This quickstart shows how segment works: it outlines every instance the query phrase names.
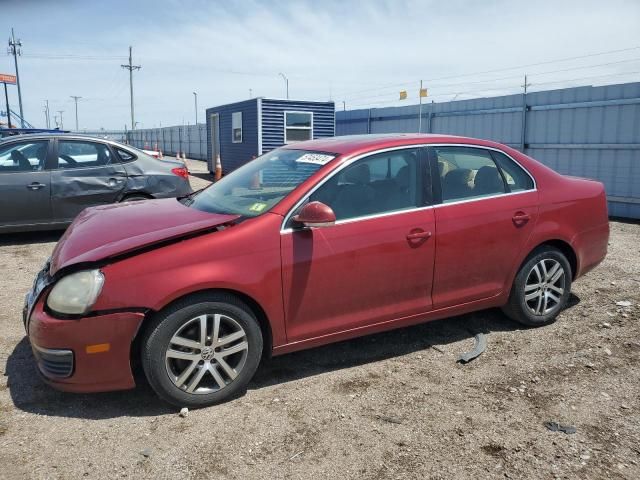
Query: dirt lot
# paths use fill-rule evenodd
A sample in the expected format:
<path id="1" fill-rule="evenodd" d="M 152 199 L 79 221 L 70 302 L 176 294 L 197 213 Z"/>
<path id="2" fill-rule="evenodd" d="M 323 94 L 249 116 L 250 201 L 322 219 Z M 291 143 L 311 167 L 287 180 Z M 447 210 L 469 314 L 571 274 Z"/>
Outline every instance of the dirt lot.
<path id="1" fill-rule="evenodd" d="M 535 330 L 518 328 L 498 311 L 486 311 L 280 357 L 263 364 L 245 395 L 224 405 L 192 412 L 185 418 L 158 400 L 146 385 L 131 391 L 90 395 L 65 394 L 52 390 L 38 379 L 20 318 L 23 298 L 41 264 L 50 253 L 59 234 L 12 235 L 0 238 L 0 396 L 0 478 L 429 478 L 640 478 L 640 225 L 612 222 L 610 253 L 604 264 L 575 284 L 572 304 L 553 326 Z M 468 365 L 456 364 L 457 354 L 470 349 L 474 332 L 488 334 L 488 351 Z M 542 425 L 549 420 L 576 427 L 576 434 L 553 433 Z M 631 307 L 616 306 L 616 301 L 631 301 Z"/>

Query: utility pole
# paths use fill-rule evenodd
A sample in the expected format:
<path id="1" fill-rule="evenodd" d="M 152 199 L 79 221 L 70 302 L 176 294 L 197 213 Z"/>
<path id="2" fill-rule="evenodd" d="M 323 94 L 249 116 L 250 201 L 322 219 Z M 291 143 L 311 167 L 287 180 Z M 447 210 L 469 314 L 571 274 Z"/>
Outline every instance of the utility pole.
<path id="1" fill-rule="evenodd" d="M 197 96 L 197 92 L 193 92 L 195 104 L 195 125 L 199 124 L 198 123 L 198 111 Z"/>
<path id="2" fill-rule="evenodd" d="M 24 121 L 23 104 L 22 106 L 21 90 L 19 74 L 17 57 L 21 55 L 21 48 L 22 44 L 20 38 L 16 41 L 13 28 L 12 27 L 11 33 L 11 37 L 9 40 L 9 46 L 8 53 L 14 57 L 15 70 L 17 83 L 19 104 L 19 108 L 21 120 L 21 127 L 24 128 L 25 126 Z"/>
<path id="3" fill-rule="evenodd" d="M 523 100 L 522 105 L 521 133 L 521 151 L 524 153 L 526 145 L 526 130 L 527 112 L 528 108 L 527 103 L 527 92 L 528 86 L 531 86 L 531 84 L 527 82 L 527 76 L 525 73 L 524 79 L 522 100 Z"/>
<path id="4" fill-rule="evenodd" d="M 132 65 L 132 48 L 130 45 L 129 50 L 129 63 L 125 65 L 121 65 L 122 68 L 129 70 L 130 82 L 130 98 L 131 120 L 131 129 L 135 131 L 135 124 L 136 126 L 134 111 L 134 105 L 133 82 L 133 70 L 138 70 L 142 67 L 139 65 Z"/>
<path id="5" fill-rule="evenodd" d="M 60 115 L 60 130 L 63 130 L 63 115 L 62 115 L 64 111 L 58 111 L 58 112 Z"/>
<path id="6" fill-rule="evenodd" d="M 46 123 L 47 129 L 50 129 L 50 118 L 49 101 L 47 100 L 45 100 L 45 104 L 44 109 L 46 117 Z"/>
<path id="7" fill-rule="evenodd" d="M 11 114 L 8 97 L 7 84 L 6 82 L 3 82 L 4 86 L 5 102 L 6 106 L 7 120 L 7 128 L 11 128 Z"/>
<path id="8" fill-rule="evenodd" d="M 78 120 L 78 99 L 80 99 L 83 97 L 79 96 L 70 96 L 70 98 L 73 98 L 75 102 L 75 123 L 76 127 L 75 131 L 77 132 L 79 131 Z"/>
<path id="9" fill-rule="evenodd" d="M 343 111 L 346 111 L 346 101 L 343 100 Z"/>
<path id="10" fill-rule="evenodd" d="M 285 82 L 286 92 L 286 98 L 289 99 L 289 92 L 288 79 L 283 73 L 279 73 L 279 75 L 283 78 Z"/>

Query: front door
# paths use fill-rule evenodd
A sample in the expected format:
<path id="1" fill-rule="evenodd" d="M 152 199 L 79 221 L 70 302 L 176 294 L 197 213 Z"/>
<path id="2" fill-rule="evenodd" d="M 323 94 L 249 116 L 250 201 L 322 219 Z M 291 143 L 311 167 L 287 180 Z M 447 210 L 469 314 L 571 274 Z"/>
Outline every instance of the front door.
<path id="1" fill-rule="evenodd" d="M 16 226 L 38 225 L 51 222 L 51 205 L 50 201 L 51 185 L 51 173 L 46 167 L 46 159 L 49 146 L 49 140 L 31 140 L 33 141 L 13 142 L 0 148 L 0 196 L 2 200 L 0 204 L 0 229 L 10 229 Z"/>
<path id="2" fill-rule="evenodd" d="M 127 176 L 125 168 L 113 154 L 107 145 L 99 142 L 84 140 L 57 140 L 57 167 L 52 173 L 52 206 L 54 218 L 59 221 L 71 221 L 86 207 L 113 203 L 119 200 L 126 186 Z"/>
<path id="3" fill-rule="evenodd" d="M 438 232 L 433 294 L 434 308 L 440 308 L 492 297 L 510 287 L 506 282 L 535 224 L 538 213 L 538 196 L 532 179 L 519 165 L 502 153 L 481 148 L 444 146 L 433 148 L 434 158 L 439 165 L 442 204 L 436 205 L 435 212 Z"/>
<path id="4" fill-rule="evenodd" d="M 335 173 L 309 197 L 309 201 L 320 201 L 333 208 L 337 219 L 335 225 L 308 229 L 286 228 L 282 234 L 283 289 L 288 338 L 291 342 L 361 327 L 426 312 L 431 308 L 431 289 L 434 257 L 435 231 L 434 213 L 426 194 L 426 167 L 421 157 L 422 150 L 415 148 L 375 154 L 357 161 Z"/>

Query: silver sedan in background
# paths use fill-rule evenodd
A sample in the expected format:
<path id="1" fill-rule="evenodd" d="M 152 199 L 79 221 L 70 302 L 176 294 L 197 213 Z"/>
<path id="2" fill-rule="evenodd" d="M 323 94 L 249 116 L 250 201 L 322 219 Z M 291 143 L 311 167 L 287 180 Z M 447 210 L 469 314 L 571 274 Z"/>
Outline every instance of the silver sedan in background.
<path id="1" fill-rule="evenodd" d="M 0 142 L 0 232 L 54 229 L 67 226 L 86 207 L 126 201 L 185 196 L 192 192 L 186 167 L 182 162 L 156 159 L 135 148 L 108 140 L 85 136 L 66 134 L 36 134 L 11 137 Z"/>

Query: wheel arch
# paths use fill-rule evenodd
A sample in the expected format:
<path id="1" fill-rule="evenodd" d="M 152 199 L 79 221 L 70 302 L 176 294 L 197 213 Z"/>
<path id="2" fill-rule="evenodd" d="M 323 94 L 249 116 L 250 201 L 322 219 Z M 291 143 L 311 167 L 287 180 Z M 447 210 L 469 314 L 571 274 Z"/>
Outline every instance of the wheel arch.
<path id="1" fill-rule="evenodd" d="M 128 191 L 122 194 L 122 195 L 119 201 L 125 201 L 127 198 L 135 196 L 142 196 L 147 198 L 148 199 L 152 199 L 155 197 L 154 196 L 144 191 L 138 191 L 132 190 L 134 191 Z"/>
<path id="2" fill-rule="evenodd" d="M 195 298 L 200 297 L 205 297 L 211 294 L 222 293 L 236 297 L 249 307 L 256 318 L 263 336 L 263 349 L 262 356 L 265 358 L 270 358 L 272 354 L 272 333 L 270 321 L 266 313 L 260 304 L 250 296 L 242 292 L 236 290 L 224 288 L 210 288 L 199 290 L 185 294 L 174 299 L 158 310 L 148 310 L 131 344 L 130 359 L 133 371 L 136 372 L 142 371 L 139 364 L 142 339 L 146 330 L 151 323 L 153 317 L 178 302 L 191 297 Z"/>
<path id="3" fill-rule="evenodd" d="M 567 259 L 570 265 L 572 272 L 572 280 L 575 280 L 577 274 L 578 262 L 577 254 L 571 244 L 564 240 L 556 238 L 553 238 L 542 241 L 532 248 L 523 259 L 515 272 L 518 272 L 531 256 L 540 248 L 546 246 L 551 246 L 561 251 Z"/>

